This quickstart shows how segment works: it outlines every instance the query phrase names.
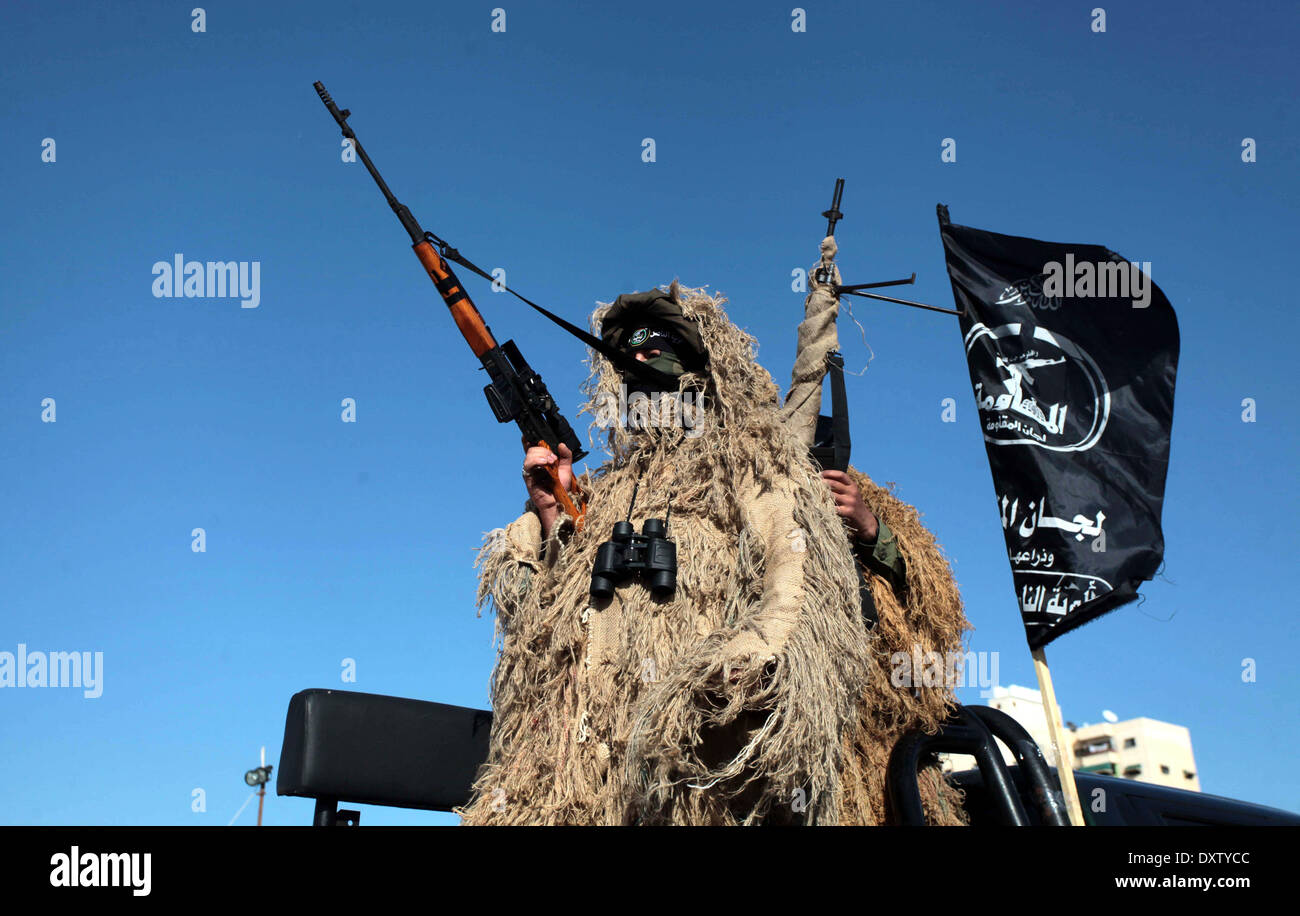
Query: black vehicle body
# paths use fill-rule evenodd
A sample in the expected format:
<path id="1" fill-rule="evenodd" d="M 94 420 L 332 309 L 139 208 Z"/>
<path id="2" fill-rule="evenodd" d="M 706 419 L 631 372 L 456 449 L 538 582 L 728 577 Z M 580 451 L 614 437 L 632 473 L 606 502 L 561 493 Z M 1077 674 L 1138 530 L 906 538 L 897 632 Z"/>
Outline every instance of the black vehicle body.
<path id="1" fill-rule="evenodd" d="M 290 702 L 277 779 L 277 795 L 315 798 L 315 826 L 356 825 L 359 812 L 338 809 L 339 802 L 442 811 L 466 804 L 475 773 L 487 754 L 492 717 L 489 711 L 424 701 L 316 688 L 295 694 Z M 1047 767 L 1034 740 L 1011 717 L 988 707 L 959 707 L 936 736 L 913 732 L 898 742 L 890 759 L 888 784 L 893 808 L 902 823 L 924 825 L 916 776 L 917 768 L 942 752 L 974 754 L 978 768 L 949 775 L 965 793 L 965 806 L 972 825 L 1064 825 L 1067 819 L 1055 772 Z M 1078 771 L 1074 773 L 1086 821 L 1092 826 L 1300 826 L 1300 814 L 1217 796 Z M 1014 753 L 1017 765 L 1005 766 L 997 740 Z"/>

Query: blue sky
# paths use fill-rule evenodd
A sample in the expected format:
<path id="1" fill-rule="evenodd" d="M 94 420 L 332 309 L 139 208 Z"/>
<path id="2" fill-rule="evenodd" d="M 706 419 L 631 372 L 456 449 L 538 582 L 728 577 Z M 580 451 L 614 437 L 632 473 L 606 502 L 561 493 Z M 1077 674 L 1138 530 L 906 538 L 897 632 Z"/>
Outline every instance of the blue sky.
<path id="1" fill-rule="evenodd" d="M 362 166 L 340 162 L 340 137 L 310 85 L 324 80 L 397 194 L 427 226 L 528 295 L 582 324 L 595 303 L 674 279 L 723 291 L 732 317 L 760 340 L 760 362 L 787 384 L 803 295 L 790 289 L 791 270 L 814 262 L 833 179 L 846 177 L 840 260 L 847 283 L 919 275 L 906 297 L 952 306 L 933 205 L 947 202 L 955 222 L 1011 234 L 1104 244 L 1151 269 L 1179 315 L 1182 347 L 1165 515 L 1166 569 L 1133 604 L 1048 647 L 1066 718 L 1097 722 L 1103 708 L 1189 727 L 1204 790 L 1300 811 L 1296 775 L 1300 637 L 1293 588 L 1297 533 L 1294 263 L 1299 12 L 1295 4 L 1107 3 L 1107 32 L 1090 31 L 1090 4 L 808 3 L 806 33 L 791 31 L 791 4 L 507 4 L 506 32 L 491 32 L 491 4 L 228 3 L 207 6 L 206 33 L 191 31 L 190 4 L 5 4 L 0 23 L 3 220 L 0 224 L 0 651 L 103 651 L 104 691 L 96 700 L 69 689 L 0 689 L 0 822 L 21 824 L 225 824 L 244 801 L 260 744 L 276 763 L 289 696 L 306 687 L 336 687 L 483 707 L 493 658 L 491 618 L 474 616 L 472 555 L 483 531 L 511 521 L 522 506 L 518 433 L 491 420 L 473 359 Z M 920 507 L 955 563 L 979 651 L 998 652 L 1000 682 L 1034 686 L 956 322 L 952 317 L 854 300 L 870 349 L 847 318 L 840 324 L 850 381 L 855 464 Z M 514 337 L 574 421 L 582 347 L 483 282 L 466 282 L 499 339 Z M 234 298 L 154 298 L 152 265 L 175 256 L 261 263 L 261 305 L 244 310 Z M 267 797 L 267 824 L 307 824 L 311 802 Z M 454 818 L 366 807 L 362 823 L 446 823 Z M 940 162 L 942 139 L 957 140 L 957 162 Z M 946 397 L 958 400 L 958 423 L 940 421 Z M 1244 137 L 1257 140 L 1258 162 L 1240 161 Z M 345 397 L 357 400 L 357 423 L 340 422 Z M 1257 422 L 1242 423 L 1242 399 L 1256 399 Z M 42 399 L 55 398 L 57 422 L 42 423 Z M 206 553 L 190 550 L 193 528 L 206 529 Z M 657 162 L 641 161 L 644 137 L 656 139 Z M 343 659 L 355 659 L 357 682 L 341 683 Z M 1256 660 L 1257 681 L 1242 683 L 1244 658 Z M 56 161 L 41 161 L 43 139 L 55 139 Z"/>

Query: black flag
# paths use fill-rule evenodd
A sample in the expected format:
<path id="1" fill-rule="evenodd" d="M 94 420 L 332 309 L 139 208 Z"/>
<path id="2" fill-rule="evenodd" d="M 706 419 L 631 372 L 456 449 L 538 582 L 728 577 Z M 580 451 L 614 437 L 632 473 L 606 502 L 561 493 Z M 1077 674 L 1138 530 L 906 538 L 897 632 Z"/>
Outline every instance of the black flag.
<path id="1" fill-rule="evenodd" d="M 1164 558 L 1161 513 L 1169 454 L 1179 342 L 1175 311 L 1151 279 L 1149 264 L 1130 263 L 1103 246 L 1052 243 L 953 225 L 940 206 L 941 232 L 965 349 L 1019 603 L 1030 647 L 1038 649 L 1065 633 L 1136 598 L 1138 586 L 1153 576 Z"/>

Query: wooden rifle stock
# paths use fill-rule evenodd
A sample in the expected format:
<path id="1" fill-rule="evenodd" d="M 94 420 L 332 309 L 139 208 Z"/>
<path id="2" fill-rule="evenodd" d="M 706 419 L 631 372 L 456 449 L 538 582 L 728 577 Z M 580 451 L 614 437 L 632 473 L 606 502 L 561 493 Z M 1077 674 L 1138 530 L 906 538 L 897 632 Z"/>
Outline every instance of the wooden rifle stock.
<path id="1" fill-rule="evenodd" d="M 476 356 L 481 357 L 490 350 L 496 347 L 497 343 L 477 309 L 464 291 L 450 267 L 429 241 L 423 240 L 413 245 L 413 250 L 446 303 L 458 328 Z"/>

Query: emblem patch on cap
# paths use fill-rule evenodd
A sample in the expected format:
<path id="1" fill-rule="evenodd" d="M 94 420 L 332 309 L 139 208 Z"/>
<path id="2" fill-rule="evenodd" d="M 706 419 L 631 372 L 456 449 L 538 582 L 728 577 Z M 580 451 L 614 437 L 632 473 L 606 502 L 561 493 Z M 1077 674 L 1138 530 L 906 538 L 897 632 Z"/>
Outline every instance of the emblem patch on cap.
<path id="1" fill-rule="evenodd" d="M 641 345 L 647 338 L 649 334 L 649 328 L 641 328 L 633 333 L 628 342 L 630 346 L 636 347 Z"/>

